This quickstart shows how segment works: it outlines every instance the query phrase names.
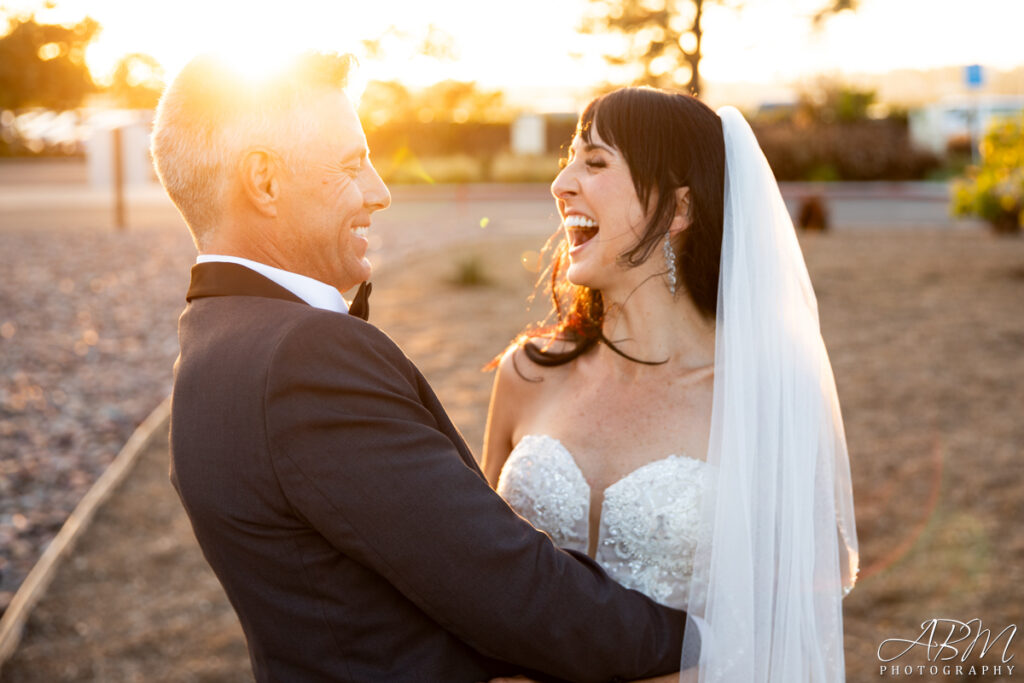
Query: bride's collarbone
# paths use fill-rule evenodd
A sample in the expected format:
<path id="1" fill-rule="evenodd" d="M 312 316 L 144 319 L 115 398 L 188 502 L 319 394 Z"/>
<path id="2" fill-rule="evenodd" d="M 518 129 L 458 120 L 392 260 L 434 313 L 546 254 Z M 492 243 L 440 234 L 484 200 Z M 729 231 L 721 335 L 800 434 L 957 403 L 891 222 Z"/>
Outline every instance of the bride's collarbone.
<path id="1" fill-rule="evenodd" d="M 621 366 L 595 354 L 587 354 L 561 366 L 523 368 L 535 382 L 525 383 L 517 403 L 518 419 L 513 431 L 516 441 L 528 434 L 549 434 L 582 451 L 576 457 L 600 461 L 613 460 L 630 469 L 670 454 L 688 455 L 702 459 L 706 450 L 706 435 L 709 428 L 713 393 L 713 371 L 709 368 L 689 369 L 658 366 L 638 366 L 639 372 L 623 372 Z"/>
<path id="2" fill-rule="evenodd" d="M 712 397 L 710 389 L 695 383 L 684 387 L 604 381 L 574 373 L 560 373 L 557 379 L 536 393 L 529 406 L 525 406 L 516 433 L 516 441 L 527 435 L 545 435 L 558 439 L 573 456 L 592 489 L 602 491 L 634 470 L 674 454 L 701 460 L 705 458 L 710 422 Z"/>
<path id="3" fill-rule="evenodd" d="M 535 393 L 534 410 L 529 411 L 545 422 L 555 421 L 559 424 L 603 431 L 606 426 L 620 433 L 629 424 L 644 434 L 653 429 L 657 433 L 668 423 L 679 425 L 681 415 L 710 415 L 712 400 L 712 387 L 695 384 L 680 386 L 672 382 L 633 382 L 594 376 L 564 376 Z"/>

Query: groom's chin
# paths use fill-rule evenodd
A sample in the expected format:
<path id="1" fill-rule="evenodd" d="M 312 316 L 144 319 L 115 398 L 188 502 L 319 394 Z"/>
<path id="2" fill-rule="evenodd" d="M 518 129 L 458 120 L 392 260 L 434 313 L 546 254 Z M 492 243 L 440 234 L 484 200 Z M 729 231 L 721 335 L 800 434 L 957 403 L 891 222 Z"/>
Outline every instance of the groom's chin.
<path id="1" fill-rule="evenodd" d="M 357 287 L 371 278 L 373 270 L 372 263 L 365 257 L 358 260 L 346 272 L 339 274 L 334 283 L 340 292 L 345 292 Z"/>
<path id="2" fill-rule="evenodd" d="M 364 257 L 360 264 L 362 267 L 361 271 L 355 284 L 357 286 L 367 281 L 372 277 L 373 271 L 373 267 L 370 261 Z"/>

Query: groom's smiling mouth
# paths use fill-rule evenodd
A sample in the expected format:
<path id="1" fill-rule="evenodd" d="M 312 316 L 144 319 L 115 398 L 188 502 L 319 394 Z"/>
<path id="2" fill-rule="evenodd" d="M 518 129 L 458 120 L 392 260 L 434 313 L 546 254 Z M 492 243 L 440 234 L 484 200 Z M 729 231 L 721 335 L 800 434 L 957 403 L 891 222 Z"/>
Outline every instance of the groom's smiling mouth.
<path id="1" fill-rule="evenodd" d="M 580 214 L 569 214 L 563 220 L 563 226 L 567 229 L 568 238 L 572 247 L 579 247 L 592 239 L 599 231 L 598 223 L 594 220 Z"/>
<path id="2" fill-rule="evenodd" d="M 364 238 L 367 238 L 370 225 L 363 225 L 361 226 L 352 226 L 351 230 L 357 235 Z"/>

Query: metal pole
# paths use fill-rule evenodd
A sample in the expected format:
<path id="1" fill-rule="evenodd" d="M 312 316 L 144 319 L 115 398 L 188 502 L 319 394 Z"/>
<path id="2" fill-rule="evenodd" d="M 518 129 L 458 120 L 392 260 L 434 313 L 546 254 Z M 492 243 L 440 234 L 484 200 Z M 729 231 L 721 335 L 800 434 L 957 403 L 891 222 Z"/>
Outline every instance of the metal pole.
<path id="1" fill-rule="evenodd" d="M 115 228 L 119 231 L 124 231 L 127 227 L 124 196 L 124 183 L 122 128 L 116 126 L 112 131 L 112 151 Z"/>

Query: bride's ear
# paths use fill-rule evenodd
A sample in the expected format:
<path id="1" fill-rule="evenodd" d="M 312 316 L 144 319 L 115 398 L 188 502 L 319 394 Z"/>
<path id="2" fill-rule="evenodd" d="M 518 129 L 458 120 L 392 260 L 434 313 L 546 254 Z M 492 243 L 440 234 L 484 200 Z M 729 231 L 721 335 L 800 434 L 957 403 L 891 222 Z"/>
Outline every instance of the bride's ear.
<path id="1" fill-rule="evenodd" d="M 692 218 L 691 209 L 691 195 L 689 187 L 685 186 L 675 190 L 676 204 L 676 209 L 669 230 L 671 234 L 677 235 L 690 226 Z"/>

